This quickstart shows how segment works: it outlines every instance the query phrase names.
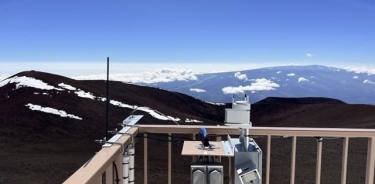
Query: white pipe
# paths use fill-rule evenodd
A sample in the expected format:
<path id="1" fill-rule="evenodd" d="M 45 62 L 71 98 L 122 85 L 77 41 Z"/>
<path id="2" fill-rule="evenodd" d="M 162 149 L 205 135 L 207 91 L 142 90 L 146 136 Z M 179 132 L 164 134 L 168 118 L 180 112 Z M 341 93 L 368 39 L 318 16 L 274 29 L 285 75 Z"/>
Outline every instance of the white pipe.
<path id="1" fill-rule="evenodd" d="M 249 134 L 249 128 L 246 128 L 245 133 L 245 147 L 246 153 L 248 151 L 249 141 L 249 136 L 250 132 Z"/>
<path id="2" fill-rule="evenodd" d="M 134 173 L 135 175 L 134 164 L 135 157 L 134 159 L 135 151 L 134 143 L 129 145 L 129 153 L 130 157 L 129 166 L 129 184 L 134 184 L 135 182 L 135 180 Z"/>
<path id="3" fill-rule="evenodd" d="M 249 139 L 249 129 L 247 128 L 240 128 L 240 141 L 243 147 L 246 152 L 248 151 Z"/>
<path id="4" fill-rule="evenodd" d="M 129 184 L 129 159 L 128 148 L 124 151 L 123 158 L 123 162 L 122 160 L 123 168 L 123 184 Z"/>

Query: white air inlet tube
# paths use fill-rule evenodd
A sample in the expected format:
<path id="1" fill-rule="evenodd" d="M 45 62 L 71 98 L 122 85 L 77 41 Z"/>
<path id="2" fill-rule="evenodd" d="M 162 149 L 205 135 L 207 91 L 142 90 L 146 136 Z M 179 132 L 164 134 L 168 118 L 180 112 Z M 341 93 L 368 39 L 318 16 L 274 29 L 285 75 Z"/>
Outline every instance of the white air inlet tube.
<path id="1" fill-rule="evenodd" d="M 249 151 L 248 150 L 249 140 L 249 129 L 247 128 L 240 128 L 240 141 L 243 147 L 245 152 Z"/>
<path id="2" fill-rule="evenodd" d="M 134 163 L 135 157 L 134 159 L 135 151 L 134 143 L 133 143 L 131 144 L 130 144 L 128 149 L 129 151 L 130 158 L 129 165 L 129 184 L 133 184 L 135 183 L 134 179 L 135 181 L 134 173 L 135 175 Z"/>
<path id="3" fill-rule="evenodd" d="M 123 158 L 123 162 L 122 160 L 123 168 L 123 184 L 129 184 L 129 161 L 130 157 L 129 156 L 129 152 L 128 148 L 124 151 Z"/>

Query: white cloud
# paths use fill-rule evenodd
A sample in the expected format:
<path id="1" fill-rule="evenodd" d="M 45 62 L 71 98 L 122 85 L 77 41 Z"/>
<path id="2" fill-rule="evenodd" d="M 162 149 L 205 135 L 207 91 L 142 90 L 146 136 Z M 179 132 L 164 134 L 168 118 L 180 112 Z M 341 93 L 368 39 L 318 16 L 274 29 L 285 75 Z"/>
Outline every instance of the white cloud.
<path id="1" fill-rule="evenodd" d="M 234 77 L 238 79 L 239 80 L 248 80 L 248 79 L 246 74 L 242 74 L 241 72 L 236 72 L 235 74 L 234 72 Z"/>
<path id="2" fill-rule="evenodd" d="M 61 117 L 65 117 L 80 120 L 82 120 L 82 118 L 78 116 L 71 114 L 69 114 L 62 110 L 58 110 L 53 108 L 47 107 L 43 107 L 39 105 L 36 105 L 29 103 L 24 106 L 27 106 L 30 110 L 34 111 L 38 111 L 51 114 L 57 115 Z"/>
<path id="3" fill-rule="evenodd" d="M 275 73 L 280 74 L 282 73 L 282 71 L 278 71 Z"/>
<path id="4" fill-rule="evenodd" d="M 23 76 L 19 77 L 18 76 L 14 76 L 14 77 L 6 79 L 0 82 L 0 87 L 2 87 L 8 84 L 9 83 L 15 83 L 16 85 L 16 89 L 18 89 L 24 87 L 29 87 L 46 90 L 58 90 L 62 91 L 64 89 L 57 88 L 46 83 L 40 80 L 30 77 Z"/>
<path id="5" fill-rule="evenodd" d="M 164 82 L 181 81 L 197 80 L 198 79 L 196 75 L 191 71 L 190 70 L 176 69 L 164 69 L 162 70 L 161 70 L 150 72 L 131 73 L 117 74 L 110 74 L 110 79 L 113 80 L 131 83 L 145 83 L 147 84 Z M 91 75 L 73 77 L 76 79 L 81 80 L 96 80 L 100 79 L 102 80 L 106 79 L 106 75 L 104 74 L 101 74 L 97 75 Z"/>
<path id="6" fill-rule="evenodd" d="M 253 91 L 251 92 L 260 91 L 267 91 L 274 90 L 279 87 L 281 86 L 271 80 L 265 79 L 266 78 L 262 78 L 260 79 L 255 79 L 255 82 L 251 83 L 250 85 L 244 86 L 241 85 L 236 87 L 228 86 L 229 87 L 224 87 L 222 90 L 224 94 L 237 94 L 244 93 L 247 91 Z"/>
<path id="7" fill-rule="evenodd" d="M 375 75 L 375 68 L 369 67 L 347 67 L 343 68 L 347 71 L 352 72 L 359 74 L 362 74 Z"/>
<path id="8" fill-rule="evenodd" d="M 358 76 L 353 76 L 353 79 L 358 79 L 360 77 Z"/>
<path id="9" fill-rule="evenodd" d="M 297 75 L 294 73 L 290 73 L 286 75 L 289 77 L 293 77 Z"/>
<path id="10" fill-rule="evenodd" d="M 363 81 L 364 84 L 368 84 L 375 85 L 375 81 L 372 81 L 367 79 Z"/>
<path id="11" fill-rule="evenodd" d="M 313 54 L 309 53 L 304 54 L 307 55 L 305 56 L 310 58 L 313 57 Z"/>
<path id="12" fill-rule="evenodd" d="M 309 80 L 303 77 L 299 77 L 298 80 L 299 83 L 306 82 L 310 81 Z"/>
<path id="13" fill-rule="evenodd" d="M 206 92 L 206 90 L 197 88 L 190 88 L 190 90 L 191 92 L 202 93 Z"/>

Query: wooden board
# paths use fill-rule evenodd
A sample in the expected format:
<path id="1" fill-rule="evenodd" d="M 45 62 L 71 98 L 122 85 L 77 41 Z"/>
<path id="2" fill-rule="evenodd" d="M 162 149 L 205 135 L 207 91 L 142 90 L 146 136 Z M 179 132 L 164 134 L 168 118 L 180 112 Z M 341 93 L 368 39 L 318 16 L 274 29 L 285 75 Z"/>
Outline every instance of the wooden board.
<path id="1" fill-rule="evenodd" d="M 224 148 L 223 142 L 221 141 L 210 141 L 210 145 L 212 145 L 212 149 L 204 149 L 203 150 L 201 141 L 184 141 L 183 149 L 181 154 L 184 156 L 216 156 L 231 157 L 234 155 L 231 153 L 225 153 Z"/>

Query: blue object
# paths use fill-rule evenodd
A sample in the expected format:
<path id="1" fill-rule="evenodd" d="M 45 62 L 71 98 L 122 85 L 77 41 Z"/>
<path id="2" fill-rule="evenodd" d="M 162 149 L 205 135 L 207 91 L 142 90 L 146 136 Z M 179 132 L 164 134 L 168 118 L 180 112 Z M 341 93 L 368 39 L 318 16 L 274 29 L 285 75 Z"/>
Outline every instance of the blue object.
<path id="1" fill-rule="evenodd" d="M 200 134 L 202 139 L 205 139 L 207 136 L 207 132 L 206 128 L 200 128 Z"/>
<path id="2" fill-rule="evenodd" d="M 206 128 L 200 128 L 200 131 L 199 132 L 201 136 L 201 140 L 204 147 L 210 147 L 209 141 L 208 139 L 207 132 Z"/>

